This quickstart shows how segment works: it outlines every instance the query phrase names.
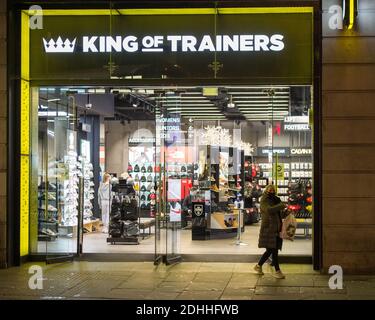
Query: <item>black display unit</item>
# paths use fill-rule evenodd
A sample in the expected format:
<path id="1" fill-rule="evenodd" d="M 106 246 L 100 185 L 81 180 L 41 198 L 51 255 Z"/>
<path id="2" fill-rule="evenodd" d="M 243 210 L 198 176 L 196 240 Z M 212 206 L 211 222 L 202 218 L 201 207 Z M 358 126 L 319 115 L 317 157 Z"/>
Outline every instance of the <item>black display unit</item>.
<path id="1" fill-rule="evenodd" d="M 233 147 L 203 145 L 198 148 L 198 181 L 199 189 L 194 204 L 199 208 L 198 213 L 202 212 L 201 207 L 203 206 L 204 214 L 199 216 L 193 212 L 192 227 L 192 240 L 202 240 L 226 238 L 236 237 L 237 233 L 238 213 L 233 212 L 234 203 L 237 197 L 242 199 L 244 194 L 244 183 L 245 179 L 244 170 L 244 152 Z"/>

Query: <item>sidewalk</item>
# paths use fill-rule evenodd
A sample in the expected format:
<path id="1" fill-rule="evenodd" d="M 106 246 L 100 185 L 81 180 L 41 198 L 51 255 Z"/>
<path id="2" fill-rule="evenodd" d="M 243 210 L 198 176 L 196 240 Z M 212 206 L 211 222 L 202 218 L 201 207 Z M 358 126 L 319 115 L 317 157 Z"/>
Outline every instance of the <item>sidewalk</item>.
<path id="1" fill-rule="evenodd" d="M 274 279 L 270 274 L 269 266 L 264 267 L 265 275 L 261 277 L 253 273 L 254 264 L 242 263 L 190 263 L 186 262 L 172 266 L 161 265 L 156 267 L 150 262 L 86 262 L 82 261 L 48 265 L 41 263 L 29 263 L 17 268 L 12 268 L 5 270 L 0 270 L 0 299 L 134 299 L 138 300 L 147 299 L 182 299 L 186 300 L 217 299 L 227 300 L 238 299 L 256 300 L 291 299 L 375 299 L 375 276 L 344 276 L 344 288 L 340 290 L 331 290 L 328 286 L 328 277 L 312 270 L 311 265 L 281 265 L 282 269 L 287 278 L 283 280 Z M 31 274 L 28 273 L 29 267 L 37 264 L 43 268 L 43 290 L 31 290 L 28 284 Z"/>

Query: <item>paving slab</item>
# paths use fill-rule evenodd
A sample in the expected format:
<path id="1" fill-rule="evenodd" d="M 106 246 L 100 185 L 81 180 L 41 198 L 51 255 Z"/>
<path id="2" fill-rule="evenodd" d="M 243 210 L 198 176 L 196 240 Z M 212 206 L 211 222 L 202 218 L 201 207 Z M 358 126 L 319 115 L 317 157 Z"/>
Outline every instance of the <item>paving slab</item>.
<path id="1" fill-rule="evenodd" d="M 223 296 L 247 296 L 251 297 L 254 295 L 255 291 L 255 289 L 234 289 L 226 287 L 224 291 L 223 292 Z"/>
<path id="2" fill-rule="evenodd" d="M 148 290 L 154 289 L 160 285 L 161 282 L 162 284 L 163 279 L 156 279 L 132 278 L 134 279 L 127 280 L 122 282 L 114 288 L 134 289 L 150 289 Z"/>
<path id="3" fill-rule="evenodd" d="M 169 273 L 164 279 L 164 281 L 170 281 L 175 282 L 179 281 L 183 282 L 187 281 L 191 281 L 195 278 L 196 274 L 197 273 L 187 272 L 180 273 L 172 272 L 174 273 Z"/>
<path id="4" fill-rule="evenodd" d="M 253 295 L 245 296 L 238 296 L 236 295 L 232 296 L 228 295 L 225 295 L 221 296 L 220 300 L 253 300 Z"/>
<path id="5" fill-rule="evenodd" d="M 180 292 L 184 291 L 184 289 L 188 287 L 191 283 L 190 281 L 179 281 L 175 282 L 169 281 L 164 281 L 158 285 L 156 289 L 162 292 L 166 291 L 175 292 Z"/>
<path id="6" fill-rule="evenodd" d="M 115 298 L 127 300 L 142 300 L 146 299 L 146 297 L 151 295 L 152 294 L 154 290 L 148 290 L 136 289 L 138 290 L 131 289 L 119 288 L 115 288 L 110 291 L 109 296 Z"/>
<path id="7" fill-rule="evenodd" d="M 222 295 L 222 291 L 185 291 L 178 295 L 176 299 L 179 300 L 219 300 Z"/>
<path id="8" fill-rule="evenodd" d="M 256 279 L 248 279 L 240 281 L 231 279 L 228 283 L 227 286 L 227 288 L 234 289 L 247 289 L 255 288 L 257 284 L 258 280 Z"/>
<path id="9" fill-rule="evenodd" d="M 230 272 L 198 272 L 195 277 L 194 280 L 195 281 L 206 282 L 222 282 L 227 283 L 231 278 L 233 274 Z"/>
<path id="10" fill-rule="evenodd" d="M 286 295 L 293 294 L 299 294 L 302 292 L 301 291 L 300 287 L 281 287 L 261 286 L 257 286 L 255 290 L 255 294 L 258 295 L 279 295 L 288 294 Z"/>
<path id="11" fill-rule="evenodd" d="M 227 284 L 223 282 L 207 282 L 195 281 L 191 283 L 186 287 L 186 290 L 191 291 L 223 291 Z"/>
<path id="12" fill-rule="evenodd" d="M 181 271 L 190 272 L 198 272 L 202 263 L 192 262 L 183 262 L 183 263 L 170 266 L 168 266 L 167 271 L 172 273 L 173 272 L 183 272 Z"/>
<path id="13" fill-rule="evenodd" d="M 252 300 L 303 300 L 305 297 L 303 295 L 297 294 L 291 294 L 289 295 L 254 295 Z"/>
<path id="14" fill-rule="evenodd" d="M 308 294 L 318 295 L 319 294 L 323 294 L 330 295 L 328 294 L 337 295 L 346 295 L 347 293 L 347 292 L 346 288 L 342 289 L 343 290 L 337 289 L 338 290 L 333 290 L 328 287 L 301 287 L 301 293 Z"/>
<path id="15" fill-rule="evenodd" d="M 199 272 L 212 272 L 210 273 L 217 272 L 233 272 L 234 268 L 234 264 L 228 263 L 202 263 L 198 271 Z"/>
<path id="16" fill-rule="evenodd" d="M 277 279 L 273 277 L 270 275 L 267 275 L 260 277 L 258 284 L 258 285 L 263 286 L 280 286 L 284 287 L 287 286 L 291 287 L 300 286 L 313 287 L 314 283 L 312 277 L 309 275 L 288 275 L 287 274 L 286 279 Z"/>
<path id="17" fill-rule="evenodd" d="M 314 296 L 314 300 L 348 300 L 348 296 L 347 295 L 337 294 L 318 294 Z"/>
<path id="18" fill-rule="evenodd" d="M 180 293 L 181 292 L 167 291 L 163 292 L 165 291 L 155 290 L 157 291 L 154 291 L 149 294 L 145 295 L 145 299 L 148 300 L 175 300 Z"/>

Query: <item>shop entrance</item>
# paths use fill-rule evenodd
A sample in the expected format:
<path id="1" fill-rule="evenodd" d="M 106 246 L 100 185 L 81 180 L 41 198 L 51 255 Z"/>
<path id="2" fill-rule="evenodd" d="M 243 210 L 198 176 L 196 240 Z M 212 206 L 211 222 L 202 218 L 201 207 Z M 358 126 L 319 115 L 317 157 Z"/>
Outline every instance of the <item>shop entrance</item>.
<path id="1" fill-rule="evenodd" d="M 34 252 L 51 257 L 79 254 L 112 254 L 130 259 L 140 256 L 159 262 L 163 260 L 168 264 L 190 259 L 222 261 L 224 257 L 245 261 L 249 255 L 258 255 L 262 250 L 257 248 L 260 223 L 259 200 L 266 184 L 274 184 L 281 199 L 296 216 L 298 223 L 297 236 L 294 242 L 285 242 L 282 255 L 311 257 L 313 216 L 312 190 L 313 182 L 312 127 L 309 118 L 312 105 L 312 86 L 223 86 L 159 87 L 41 87 L 32 89 L 33 151 L 32 196 L 38 213 L 32 216 L 30 241 Z M 238 245 L 239 238 L 245 245 Z"/>

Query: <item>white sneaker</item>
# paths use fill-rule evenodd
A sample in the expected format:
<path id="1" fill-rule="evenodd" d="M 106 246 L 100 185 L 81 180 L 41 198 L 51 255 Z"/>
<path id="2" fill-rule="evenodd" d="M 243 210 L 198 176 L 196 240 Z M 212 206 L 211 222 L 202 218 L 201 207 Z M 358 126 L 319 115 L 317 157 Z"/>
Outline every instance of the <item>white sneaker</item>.
<path id="1" fill-rule="evenodd" d="M 285 276 L 281 271 L 280 269 L 278 272 L 277 270 L 274 274 L 273 272 L 272 275 L 274 278 L 281 279 L 285 279 Z"/>
<path id="2" fill-rule="evenodd" d="M 255 272 L 259 275 L 264 275 L 264 274 L 262 270 L 262 266 L 260 266 L 257 264 L 256 264 L 253 269 L 254 269 Z"/>

